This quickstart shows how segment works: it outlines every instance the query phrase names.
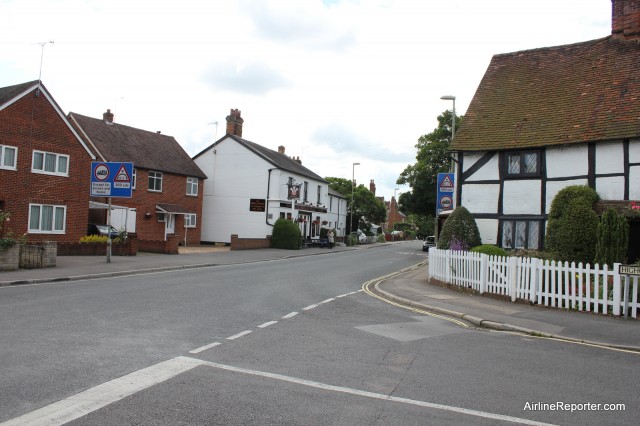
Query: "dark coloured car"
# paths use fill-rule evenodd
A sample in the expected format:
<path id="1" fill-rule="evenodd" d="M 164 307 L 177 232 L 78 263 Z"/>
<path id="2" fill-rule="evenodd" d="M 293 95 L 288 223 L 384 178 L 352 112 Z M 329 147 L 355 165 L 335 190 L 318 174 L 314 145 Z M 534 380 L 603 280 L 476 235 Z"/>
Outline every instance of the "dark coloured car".
<path id="1" fill-rule="evenodd" d="M 429 252 L 430 247 L 435 247 L 436 243 L 435 242 L 435 236 L 429 236 L 424 239 L 422 250 L 425 251 Z"/>
<path id="2" fill-rule="evenodd" d="M 105 224 L 89 224 L 88 226 L 87 235 L 96 235 L 107 236 L 110 234 L 111 239 L 116 238 L 119 234 L 118 230 L 112 226 L 109 226 Z M 110 228 L 110 233 L 109 231 Z"/>

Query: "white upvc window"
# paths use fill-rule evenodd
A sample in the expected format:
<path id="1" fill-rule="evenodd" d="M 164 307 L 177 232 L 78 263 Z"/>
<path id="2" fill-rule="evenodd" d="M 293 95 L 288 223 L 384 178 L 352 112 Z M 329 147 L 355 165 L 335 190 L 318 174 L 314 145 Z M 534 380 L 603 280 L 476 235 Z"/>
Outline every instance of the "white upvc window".
<path id="1" fill-rule="evenodd" d="M 195 228 L 196 226 L 196 214 L 185 214 L 184 217 L 184 227 L 187 228 Z"/>
<path id="2" fill-rule="evenodd" d="M 149 191 L 158 192 L 162 192 L 162 180 L 163 174 L 160 172 L 153 171 L 149 171 L 148 185 L 148 189 Z"/>
<path id="3" fill-rule="evenodd" d="M 187 177 L 186 184 L 186 195 L 195 196 L 199 195 L 198 194 L 198 179 L 194 177 Z"/>
<path id="4" fill-rule="evenodd" d="M 52 233 L 61 234 L 65 232 L 66 214 L 66 206 L 62 205 L 30 204 L 29 213 L 29 233 Z"/>
<path id="5" fill-rule="evenodd" d="M 48 152 L 34 150 L 33 153 L 32 168 L 32 172 L 62 176 L 68 176 L 69 156 L 67 155 Z"/>
<path id="6" fill-rule="evenodd" d="M 17 170 L 17 147 L 10 146 L 4 145 L 0 145 L 0 169 Z"/>

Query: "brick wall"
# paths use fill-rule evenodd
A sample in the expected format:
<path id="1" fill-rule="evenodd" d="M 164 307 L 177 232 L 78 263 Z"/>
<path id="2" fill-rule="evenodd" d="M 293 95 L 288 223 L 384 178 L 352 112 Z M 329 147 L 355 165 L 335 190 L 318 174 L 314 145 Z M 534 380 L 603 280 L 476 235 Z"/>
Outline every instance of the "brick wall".
<path id="1" fill-rule="evenodd" d="M 194 212 L 197 216 L 196 227 L 186 229 L 187 245 L 199 245 L 201 237 L 202 205 L 202 192 L 204 188 L 203 180 L 199 180 L 198 196 L 186 196 L 186 183 L 187 177 L 163 172 L 162 192 L 153 192 L 148 190 L 148 184 L 149 170 L 136 168 L 136 188 L 131 199 L 122 198 L 112 199 L 113 204 L 136 208 L 136 231 L 139 240 L 148 241 L 164 241 L 165 231 L 165 222 L 158 222 L 158 216 L 156 212 L 156 205 L 160 203 L 175 204 L 190 212 Z M 185 232 L 183 215 L 176 215 L 174 231 L 180 244 L 184 243 Z M 106 198 L 94 198 L 95 201 L 106 203 Z"/>
<path id="2" fill-rule="evenodd" d="M 10 230 L 16 237 L 28 232 L 29 203 L 64 205 L 67 209 L 64 234 L 28 234 L 28 241 L 37 242 L 41 241 L 76 242 L 86 234 L 90 181 L 90 167 L 91 157 L 75 136 L 42 91 L 38 97 L 33 91 L 0 112 L 0 144 L 18 147 L 17 164 L 17 171 L 0 169 L 0 208 L 11 213 L 11 221 L 5 224 L 5 231 Z M 69 155 L 68 177 L 31 173 L 32 155 L 33 150 Z"/>
<path id="3" fill-rule="evenodd" d="M 271 248 L 271 236 L 267 236 L 267 237 L 263 239 L 255 238 L 239 238 L 237 234 L 232 234 L 231 237 L 230 250 L 245 250 L 252 249 Z"/>

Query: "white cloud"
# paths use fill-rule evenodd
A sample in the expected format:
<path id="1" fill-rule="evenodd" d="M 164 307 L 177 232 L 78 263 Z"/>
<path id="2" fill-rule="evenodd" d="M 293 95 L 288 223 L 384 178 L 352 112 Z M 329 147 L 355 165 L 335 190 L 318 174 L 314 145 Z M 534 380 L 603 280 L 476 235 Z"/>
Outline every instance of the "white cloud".
<path id="1" fill-rule="evenodd" d="M 284 144 L 289 155 L 301 156 L 304 164 L 320 175 L 350 178 L 353 172 L 360 184 L 375 180 L 378 194 L 390 199 L 396 187 L 395 181 L 406 165 L 415 162 L 415 145 L 420 135 L 431 132 L 437 125 L 436 117 L 452 104 L 439 99 L 442 94 L 455 94 L 457 113 L 465 112 L 493 54 L 576 42 L 602 37 L 610 34 L 611 3 L 607 0 L 448 0 L 285 0 L 174 1 L 160 0 L 56 0 L 0 1 L 0 87 L 38 79 L 42 49 L 38 43 L 55 40 L 44 47 L 43 81 L 63 110 L 98 117 L 108 108 L 115 112 L 117 122 L 174 136 L 192 156 L 224 134 L 225 118 L 233 107 L 241 110 L 244 120 L 243 137 L 273 149 Z"/>

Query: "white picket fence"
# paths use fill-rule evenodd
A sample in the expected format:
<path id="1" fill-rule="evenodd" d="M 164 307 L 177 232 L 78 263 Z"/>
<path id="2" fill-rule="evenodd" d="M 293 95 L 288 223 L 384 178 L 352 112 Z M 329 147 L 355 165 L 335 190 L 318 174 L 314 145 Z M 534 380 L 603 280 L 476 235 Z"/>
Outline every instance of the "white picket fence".
<path id="1" fill-rule="evenodd" d="M 488 293 L 510 297 L 512 301 L 523 300 L 545 306 L 623 316 L 625 304 L 628 308 L 627 315 L 636 319 L 640 314 L 640 304 L 638 300 L 639 276 L 618 275 L 618 263 L 611 269 L 606 266 L 560 262 L 530 258 L 489 256 L 485 254 L 460 251 L 442 250 L 431 248 L 429 252 L 429 277 L 445 283 L 476 290 L 481 294 Z"/>

